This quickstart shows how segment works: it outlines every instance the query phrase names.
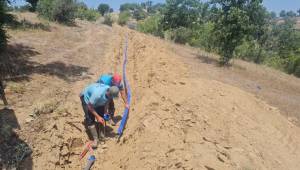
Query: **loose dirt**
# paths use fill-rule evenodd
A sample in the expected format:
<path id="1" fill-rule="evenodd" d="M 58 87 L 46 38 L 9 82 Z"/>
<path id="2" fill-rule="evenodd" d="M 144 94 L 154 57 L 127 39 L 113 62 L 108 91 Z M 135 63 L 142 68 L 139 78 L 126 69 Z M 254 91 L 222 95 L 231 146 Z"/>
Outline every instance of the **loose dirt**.
<path id="1" fill-rule="evenodd" d="M 284 169 L 297 170 L 300 166 L 300 130 L 297 125 L 297 101 L 300 89 L 298 79 L 260 66 L 245 65 L 243 61 L 236 61 L 232 68 L 223 69 L 207 63 L 213 62 L 214 57 L 192 48 L 180 46 L 115 25 L 111 28 L 104 25 L 78 21 L 77 26 L 67 27 L 50 23 L 50 31 L 40 30 L 21 31 L 17 30 L 10 31 L 11 39 L 10 45 L 14 50 L 9 51 L 7 55 L 12 57 L 23 56 L 24 60 L 17 68 L 24 74 L 18 74 L 21 78 L 8 82 L 7 95 L 13 109 L 6 117 L 18 124 L 11 130 L 16 144 L 28 145 L 32 152 L 20 165 L 20 169 L 80 169 L 85 165 L 85 161 L 79 161 L 78 158 L 88 137 L 83 124 L 83 114 L 78 95 L 87 84 L 95 81 L 102 72 L 121 72 L 122 54 L 125 34 L 129 41 L 127 74 L 132 90 L 132 103 L 130 115 L 124 135 L 118 143 L 115 137 L 116 127 L 109 128 L 109 137 L 105 144 L 96 151 L 96 162 L 93 169 L 202 169 L 206 170 L 231 169 Z M 258 89 L 258 85 L 261 90 L 278 87 L 276 91 L 266 90 L 261 93 L 255 93 L 253 89 Z M 123 108 L 122 102 L 117 101 L 117 114 L 121 115 Z M 288 96 L 293 92 L 290 100 L 268 96 L 284 95 Z M 279 85 L 268 86 L 278 79 L 287 80 Z M 264 76 L 249 76 L 255 67 L 257 72 Z M 292 122 L 287 115 L 286 110 L 296 115 Z M 196 57 L 200 55 L 207 62 L 203 62 Z M 262 83 L 257 85 L 255 77 Z M 4 110 L 0 110 L 3 120 Z M 286 103 L 291 104 L 285 108 Z"/>

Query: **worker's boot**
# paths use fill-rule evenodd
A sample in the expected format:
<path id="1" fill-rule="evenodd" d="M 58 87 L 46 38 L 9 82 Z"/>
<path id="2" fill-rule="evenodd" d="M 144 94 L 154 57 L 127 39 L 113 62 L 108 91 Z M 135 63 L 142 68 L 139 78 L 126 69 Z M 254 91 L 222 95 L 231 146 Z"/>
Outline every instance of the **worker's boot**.
<path id="1" fill-rule="evenodd" d="M 104 126 L 102 125 L 100 125 L 99 132 L 99 140 L 103 142 L 105 141 L 105 130 L 106 130 Z"/>
<path id="2" fill-rule="evenodd" d="M 90 126 L 88 126 L 88 128 L 93 138 L 92 148 L 94 149 L 97 148 L 98 144 L 98 134 L 96 128 L 96 126 L 94 125 Z"/>

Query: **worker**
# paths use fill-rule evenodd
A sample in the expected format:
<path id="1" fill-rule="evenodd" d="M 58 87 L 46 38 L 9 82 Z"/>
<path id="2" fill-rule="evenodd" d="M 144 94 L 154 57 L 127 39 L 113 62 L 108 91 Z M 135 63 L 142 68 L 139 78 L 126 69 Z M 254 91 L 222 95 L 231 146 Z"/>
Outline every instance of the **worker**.
<path id="1" fill-rule="evenodd" d="M 5 90 L 4 84 L 2 80 L 0 80 L 0 95 L 3 102 L 5 106 L 4 108 L 6 109 L 10 109 L 9 105 L 8 104 L 7 100 L 5 96 L 5 93 L 4 88 Z"/>
<path id="2" fill-rule="evenodd" d="M 98 135 L 97 130 L 95 124 L 95 118 L 100 124 L 104 125 L 105 119 L 104 121 L 104 117 L 106 117 L 108 109 L 108 102 L 114 98 L 118 97 L 119 91 L 118 87 L 114 86 L 109 86 L 102 84 L 96 83 L 94 83 L 88 86 L 81 92 L 80 97 L 85 115 L 85 121 L 88 128 L 93 138 L 93 142 L 92 146 L 93 148 L 97 148 L 98 142 Z"/>
<path id="3" fill-rule="evenodd" d="M 126 108 L 129 108 L 129 105 L 127 101 L 127 96 L 125 91 L 124 86 L 122 82 L 122 77 L 118 74 L 113 74 L 107 73 L 109 74 L 102 74 L 97 81 L 97 83 L 103 84 L 107 85 L 111 87 L 112 86 L 117 86 L 121 95 L 123 101 Z M 112 98 L 109 102 L 109 104 L 108 108 L 110 117 L 109 121 L 112 126 L 114 126 L 116 125 L 116 121 L 114 116 L 115 112 L 115 108 L 113 99 Z"/>

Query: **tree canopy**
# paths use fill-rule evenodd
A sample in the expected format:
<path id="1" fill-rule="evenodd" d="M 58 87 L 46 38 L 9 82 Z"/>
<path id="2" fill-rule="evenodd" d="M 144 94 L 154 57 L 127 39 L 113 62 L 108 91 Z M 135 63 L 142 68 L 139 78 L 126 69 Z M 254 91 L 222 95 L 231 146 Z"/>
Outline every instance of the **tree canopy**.
<path id="1" fill-rule="evenodd" d="M 108 13 L 110 10 L 110 6 L 107 4 L 99 4 L 98 9 L 99 13 L 103 16 L 104 16 L 104 14 Z"/>

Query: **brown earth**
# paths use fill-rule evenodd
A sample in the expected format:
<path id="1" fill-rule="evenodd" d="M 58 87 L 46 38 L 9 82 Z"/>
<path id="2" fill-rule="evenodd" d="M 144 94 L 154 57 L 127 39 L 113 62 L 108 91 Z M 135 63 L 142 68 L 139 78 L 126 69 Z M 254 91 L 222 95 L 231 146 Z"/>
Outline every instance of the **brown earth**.
<path id="1" fill-rule="evenodd" d="M 231 68 L 220 68 L 215 65 L 215 56 L 192 48 L 178 45 L 117 26 L 109 27 L 99 24 L 78 21 L 77 26 L 67 27 L 50 23 L 50 30 L 10 30 L 11 39 L 9 50 L 5 55 L 22 62 L 16 62 L 17 78 L 9 81 L 6 91 L 13 110 L 9 111 L 0 110 L 2 122 L 11 126 L 14 141 L 7 145 L 28 145 L 33 152 L 20 164 L 20 169 L 80 169 L 85 165 L 85 161 L 79 161 L 78 157 L 88 139 L 83 123 L 83 115 L 78 95 L 87 84 L 95 81 L 102 72 L 121 71 L 122 50 L 126 33 L 128 33 L 129 46 L 128 53 L 129 60 L 127 74 L 131 85 L 133 98 L 129 120 L 124 135 L 118 143 L 115 137 L 115 126 L 110 130 L 107 142 L 95 152 L 97 159 L 93 169 L 202 169 L 206 170 L 231 169 L 282 169 L 297 170 L 300 166 L 300 130 L 298 126 L 300 93 L 300 80 L 294 77 L 271 69 L 236 60 Z M 41 21 L 31 14 L 20 15 L 36 22 Z M 119 116 L 124 107 L 119 100 L 117 105 Z M 9 158 L 20 157 L 18 151 Z"/>

